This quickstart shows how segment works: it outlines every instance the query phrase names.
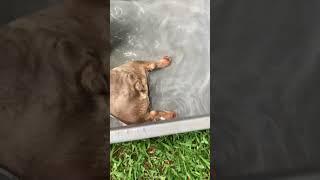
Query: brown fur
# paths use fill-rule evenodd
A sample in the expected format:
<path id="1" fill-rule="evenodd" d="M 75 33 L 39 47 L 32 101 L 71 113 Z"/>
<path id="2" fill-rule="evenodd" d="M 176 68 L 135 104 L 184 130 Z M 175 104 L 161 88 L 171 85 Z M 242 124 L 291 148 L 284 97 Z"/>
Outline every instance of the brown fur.
<path id="1" fill-rule="evenodd" d="M 110 113 L 126 124 L 133 124 L 159 120 L 167 120 L 175 118 L 176 114 L 174 112 L 158 111 L 151 110 L 149 98 L 148 78 L 149 72 L 158 69 L 164 68 L 170 65 L 171 61 L 169 57 L 165 56 L 165 57 L 158 61 L 132 61 L 128 63 L 115 68 L 111 70 L 110 75 Z"/>
<path id="2" fill-rule="evenodd" d="M 12 172 L 23 179 L 43 179 L 80 180 L 103 179 L 106 174 L 106 161 L 104 136 L 106 131 L 105 117 L 108 109 L 109 86 L 108 77 L 109 38 L 108 17 L 108 1 L 102 0 L 67 0 L 65 4 L 47 9 L 26 17 L 21 18 L 0 29 L 0 166 Z"/>

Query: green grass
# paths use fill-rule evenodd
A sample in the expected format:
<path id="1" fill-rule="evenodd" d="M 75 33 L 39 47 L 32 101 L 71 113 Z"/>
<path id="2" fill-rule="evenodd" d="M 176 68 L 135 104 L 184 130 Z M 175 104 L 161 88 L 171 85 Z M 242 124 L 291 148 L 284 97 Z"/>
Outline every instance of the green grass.
<path id="1" fill-rule="evenodd" d="M 111 179 L 118 180 L 145 179 L 150 180 L 157 179 L 161 180 L 186 179 L 209 179 L 210 169 L 210 159 L 209 130 L 204 131 L 194 132 L 144 140 L 125 143 L 115 144 L 111 146 L 110 156 L 111 162 Z"/>

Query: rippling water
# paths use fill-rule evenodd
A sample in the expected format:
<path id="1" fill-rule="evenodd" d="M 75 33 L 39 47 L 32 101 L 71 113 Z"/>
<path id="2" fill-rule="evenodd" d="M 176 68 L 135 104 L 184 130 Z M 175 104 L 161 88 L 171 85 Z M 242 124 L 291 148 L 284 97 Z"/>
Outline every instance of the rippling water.
<path id="1" fill-rule="evenodd" d="M 210 111 L 210 48 L 209 44 L 210 34 L 210 0 L 158 0 L 160 1 L 148 0 L 129 1 L 123 0 L 111 0 L 111 41 L 113 49 L 111 56 L 111 68 L 115 67 L 132 60 L 155 60 L 160 58 L 165 55 L 169 55 L 173 57 L 173 62 L 170 67 L 162 70 L 151 73 L 150 80 L 150 93 L 153 109 L 160 110 L 173 110 L 177 112 L 180 118 L 193 116 L 208 115 Z"/>

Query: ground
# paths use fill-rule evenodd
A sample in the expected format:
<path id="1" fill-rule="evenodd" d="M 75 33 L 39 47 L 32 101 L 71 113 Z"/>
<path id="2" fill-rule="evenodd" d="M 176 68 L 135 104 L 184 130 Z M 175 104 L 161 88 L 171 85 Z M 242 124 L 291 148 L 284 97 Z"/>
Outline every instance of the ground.
<path id="1" fill-rule="evenodd" d="M 210 169 L 210 149 L 209 130 L 201 131 L 182 134 L 131 142 L 116 144 L 112 145 L 110 150 L 111 168 L 111 178 L 115 180 L 148 179 L 148 180 L 157 179 L 162 180 L 169 179 L 167 180 L 176 179 L 199 179 L 204 180 L 209 179 Z"/>

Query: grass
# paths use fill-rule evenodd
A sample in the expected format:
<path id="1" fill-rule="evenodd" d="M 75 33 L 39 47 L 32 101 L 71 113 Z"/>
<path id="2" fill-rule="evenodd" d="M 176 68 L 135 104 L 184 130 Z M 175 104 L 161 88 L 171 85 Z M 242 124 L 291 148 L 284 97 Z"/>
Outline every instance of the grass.
<path id="1" fill-rule="evenodd" d="M 209 179 L 210 169 L 210 157 L 209 130 L 201 131 L 182 134 L 131 142 L 116 144 L 112 145 L 110 153 L 111 165 L 111 179 L 118 180 L 126 180 L 145 179 L 149 180 L 156 179 L 162 180 L 169 179 L 167 180 L 176 179 L 202 179 Z"/>

